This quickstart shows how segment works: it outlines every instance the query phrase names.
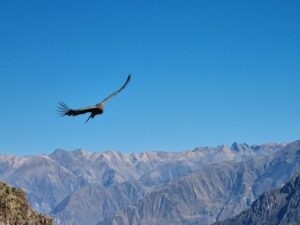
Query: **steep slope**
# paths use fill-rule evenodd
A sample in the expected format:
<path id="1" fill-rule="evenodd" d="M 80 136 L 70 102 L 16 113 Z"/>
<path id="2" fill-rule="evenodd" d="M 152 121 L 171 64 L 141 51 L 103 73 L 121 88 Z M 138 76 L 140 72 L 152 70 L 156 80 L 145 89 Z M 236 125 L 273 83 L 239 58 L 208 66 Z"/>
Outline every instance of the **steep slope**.
<path id="1" fill-rule="evenodd" d="M 0 224 L 8 224 L 29 225 L 33 225 L 37 224 L 42 225 L 52 225 L 52 219 L 42 215 L 38 213 L 31 209 L 25 197 L 25 193 L 21 189 L 17 189 L 6 184 L 0 181 Z"/>
<path id="2" fill-rule="evenodd" d="M 300 224 L 300 173 L 295 176 L 281 188 L 273 190 L 269 192 L 263 194 L 252 204 L 251 208 L 232 218 L 221 222 L 216 223 L 213 225 L 259 225 L 263 224 L 274 225 L 296 225 Z"/>
<path id="3" fill-rule="evenodd" d="M 238 162 L 234 161 L 209 165 L 168 185 L 164 188 L 151 192 L 132 206 L 119 212 L 114 216 L 99 223 L 101 225 L 113 225 L 117 224 L 132 225 L 141 225 L 172 224 L 177 225 L 198 223 L 203 225 L 212 223 L 218 220 L 222 220 L 237 214 L 249 207 L 252 202 L 263 192 L 279 186 L 294 173 L 300 169 L 300 142 L 295 142 L 287 146 L 283 149 L 270 155 L 253 156 L 246 160 Z"/>
<path id="4" fill-rule="evenodd" d="M 105 219 L 113 215 L 118 211 L 122 209 L 127 207 L 133 202 L 135 202 L 144 197 L 144 193 L 141 187 L 137 184 L 128 182 L 125 182 L 118 185 L 108 188 L 99 187 L 99 185 L 87 185 L 65 199 L 61 204 L 57 206 L 51 214 L 55 215 L 56 223 L 60 223 L 73 225 L 75 220 L 77 224 L 84 225 L 95 224 L 101 220 Z"/>

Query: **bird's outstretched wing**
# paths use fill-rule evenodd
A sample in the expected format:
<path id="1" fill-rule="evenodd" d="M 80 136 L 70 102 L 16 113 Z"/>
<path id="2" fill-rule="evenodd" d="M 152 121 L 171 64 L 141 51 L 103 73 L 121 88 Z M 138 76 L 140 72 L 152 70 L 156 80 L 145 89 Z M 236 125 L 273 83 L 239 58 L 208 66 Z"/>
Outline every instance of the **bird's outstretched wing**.
<path id="1" fill-rule="evenodd" d="M 62 116 L 68 115 L 69 116 L 75 116 L 83 114 L 90 112 L 92 113 L 96 108 L 96 106 L 86 107 L 87 108 L 73 109 L 69 108 L 64 102 L 59 102 L 58 111 L 58 113 Z"/>
<path id="2" fill-rule="evenodd" d="M 116 95 L 124 89 L 130 80 L 131 79 L 131 75 L 129 74 L 126 81 L 121 88 L 114 92 L 103 100 L 101 103 L 104 104 L 110 99 Z"/>

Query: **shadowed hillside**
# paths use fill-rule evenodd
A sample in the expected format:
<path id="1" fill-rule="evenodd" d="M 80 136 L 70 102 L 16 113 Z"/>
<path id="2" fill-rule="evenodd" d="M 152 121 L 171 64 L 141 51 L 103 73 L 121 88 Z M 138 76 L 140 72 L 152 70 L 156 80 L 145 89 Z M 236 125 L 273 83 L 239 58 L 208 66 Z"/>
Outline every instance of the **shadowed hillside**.
<path id="1" fill-rule="evenodd" d="M 262 224 L 275 225 L 296 225 L 300 224 L 300 172 L 295 176 L 281 188 L 270 191 L 263 194 L 252 204 L 251 208 L 232 218 L 221 222 L 216 223 L 213 225 L 258 225 Z"/>

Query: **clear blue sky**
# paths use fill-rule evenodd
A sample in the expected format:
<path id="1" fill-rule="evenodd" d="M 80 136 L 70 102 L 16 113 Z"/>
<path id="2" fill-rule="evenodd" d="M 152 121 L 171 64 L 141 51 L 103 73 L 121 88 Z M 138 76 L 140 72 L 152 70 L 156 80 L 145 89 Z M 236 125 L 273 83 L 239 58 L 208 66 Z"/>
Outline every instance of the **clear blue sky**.
<path id="1" fill-rule="evenodd" d="M 58 148 L 69 150 L 82 148 L 93 151 L 116 150 L 126 152 L 138 152 L 150 150 L 178 151 L 201 146 L 229 145 L 235 141 L 253 144 L 274 141 L 291 141 L 300 138 L 300 0 L 261 0 L 237 1 L 209 0 L 181 1 L 177 0 L 129 1 L 83 1 L 13 0 L 0 2 L 0 153 L 25 155 L 51 152 Z M 123 83 L 130 72 L 133 79 L 129 86 L 106 106 L 105 113 L 85 124 L 86 115 L 73 118 L 59 117 L 56 112 L 57 101 L 64 101 L 71 107 L 82 107 L 92 105 L 100 101 Z"/>

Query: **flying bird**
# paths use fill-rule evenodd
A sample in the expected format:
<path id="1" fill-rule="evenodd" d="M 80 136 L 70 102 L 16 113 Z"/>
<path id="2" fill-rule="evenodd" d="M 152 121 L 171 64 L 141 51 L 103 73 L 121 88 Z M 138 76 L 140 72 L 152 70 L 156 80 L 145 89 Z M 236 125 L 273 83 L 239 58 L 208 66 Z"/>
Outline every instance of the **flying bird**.
<path id="1" fill-rule="evenodd" d="M 129 82 L 131 78 L 131 75 L 129 74 L 125 83 L 116 91 L 111 94 L 102 101 L 101 102 L 96 104 L 96 105 L 78 109 L 72 109 L 67 106 L 64 102 L 59 102 L 58 111 L 58 113 L 62 116 L 66 116 L 64 115 L 71 116 L 75 116 L 87 113 L 91 113 L 90 114 L 88 118 L 85 122 L 87 122 L 90 120 L 89 119 L 93 118 L 97 115 L 99 115 L 103 113 L 105 104 L 113 97 L 123 90 Z"/>

